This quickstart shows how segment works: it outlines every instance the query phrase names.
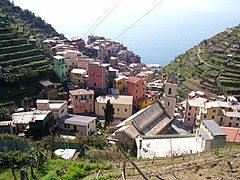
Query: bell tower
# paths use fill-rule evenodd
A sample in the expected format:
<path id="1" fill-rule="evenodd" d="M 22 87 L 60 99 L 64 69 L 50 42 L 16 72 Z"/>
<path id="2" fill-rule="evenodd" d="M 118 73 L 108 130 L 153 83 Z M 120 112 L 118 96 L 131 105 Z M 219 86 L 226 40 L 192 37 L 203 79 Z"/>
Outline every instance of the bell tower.
<path id="1" fill-rule="evenodd" d="M 163 99 L 165 107 L 169 114 L 170 115 L 173 117 L 174 115 L 176 103 L 177 88 L 177 84 L 175 84 L 175 81 L 177 80 L 172 81 L 171 79 L 173 78 L 169 78 L 164 84 L 164 90 Z"/>

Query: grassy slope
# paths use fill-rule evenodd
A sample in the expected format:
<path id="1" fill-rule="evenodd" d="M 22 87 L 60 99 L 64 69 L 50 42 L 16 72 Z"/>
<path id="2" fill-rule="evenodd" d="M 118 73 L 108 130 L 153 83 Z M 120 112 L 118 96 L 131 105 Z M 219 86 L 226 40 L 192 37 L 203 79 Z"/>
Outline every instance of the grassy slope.
<path id="1" fill-rule="evenodd" d="M 45 46 L 40 43 L 45 38 L 59 35 L 52 27 L 39 17 L 36 16 L 28 10 L 24 10 L 12 4 L 7 0 L 1 0 L 0 3 L 0 74 L 0 105 L 8 103 L 10 101 L 19 102 L 26 97 L 31 98 L 39 92 L 38 82 L 43 79 L 56 79 L 52 68 L 52 62 L 45 50 L 47 50 Z M 38 47 L 31 43 L 32 38 L 33 39 L 37 40 L 40 44 Z"/>
<path id="2" fill-rule="evenodd" d="M 214 97 L 219 94 L 234 95 L 240 99 L 240 55 L 240 47 L 239 49 L 240 41 L 240 26 L 235 27 L 220 33 L 209 39 L 204 40 L 194 47 L 188 50 L 186 53 L 179 56 L 172 62 L 163 69 L 168 74 L 174 72 L 179 79 L 179 89 L 182 94 L 186 96 L 191 90 L 200 90 L 204 92 L 209 95 Z"/>

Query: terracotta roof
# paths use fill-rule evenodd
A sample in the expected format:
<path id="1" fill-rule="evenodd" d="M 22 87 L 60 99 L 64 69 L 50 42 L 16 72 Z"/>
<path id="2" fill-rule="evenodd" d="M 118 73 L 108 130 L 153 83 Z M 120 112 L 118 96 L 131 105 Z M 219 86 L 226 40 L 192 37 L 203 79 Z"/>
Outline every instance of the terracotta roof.
<path id="1" fill-rule="evenodd" d="M 235 142 L 240 143 L 240 128 L 230 127 L 220 127 L 227 135 L 227 142 Z"/>
<path id="2" fill-rule="evenodd" d="M 82 89 L 78 89 L 76 90 L 69 91 L 70 95 L 74 95 L 72 96 L 77 95 L 86 95 L 91 94 L 89 95 L 94 94 L 94 91 L 92 90 Z"/>
<path id="3" fill-rule="evenodd" d="M 127 81 L 132 83 L 136 83 L 142 80 L 143 79 L 139 78 L 131 76 L 130 78 L 129 76 Z"/>

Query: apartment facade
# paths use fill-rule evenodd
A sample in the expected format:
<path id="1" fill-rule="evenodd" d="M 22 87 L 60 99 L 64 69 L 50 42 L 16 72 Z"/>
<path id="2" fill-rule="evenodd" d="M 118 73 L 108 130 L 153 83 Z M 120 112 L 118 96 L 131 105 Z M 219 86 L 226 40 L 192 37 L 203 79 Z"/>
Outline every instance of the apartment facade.
<path id="1" fill-rule="evenodd" d="M 57 55 L 59 56 L 54 56 L 54 69 L 55 73 L 59 79 L 61 83 L 62 82 L 67 81 L 68 79 L 68 66 L 66 62 L 65 63 L 65 58 L 62 56 Z"/>
<path id="2" fill-rule="evenodd" d="M 107 68 L 102 66 L 98 63 L 91 63 L 89 64 L 88 65 L 88 75 L 89 75 L 88 79 L 89 79 L 88 83 L 88 87 L 90 88 L 98 91 L 102 91 L 106 92 L 107 88 L 108 73 Z"/>
<path id="3" fill-rule="evenodd" d="M 69 92 L 69 93 L 71 101 L 71 107 L 74 115 L 75 114 L 92 113 L 94 113 L 94 92 L 93 90 L 85 89 L 78 89 L 70 91 Z"/>
<path id="4" fill-rule="evenodd" d="M 100 96 L 96 98 L 95 105 L 95 111 L 96 115 L 100 116 L 104 116 L 105 115 L 104 111 L 106 107 L 107 101 L 110 100 L 110 102 L 113 106 L 114 110 L 113 118 L 125 119 L 131 116 L 132 114 L 133 101 L 133 97 L 132 96 L 116 95 L 107 95 L 105 96 Z"/>
<path id="5" fill-rule="evenodd" d="M 146 94 L 146 85 L 145 80 L 144 80 L 141 78 L 139 78 L 131 76 L 132 77 L 128 77 L 127 82 L 127 91 L 128 95 L 134 96 L 133 97 L 133 105 L 135 108 L 139 108 L 138 105 L 138 100 L 144 98 Z"/>

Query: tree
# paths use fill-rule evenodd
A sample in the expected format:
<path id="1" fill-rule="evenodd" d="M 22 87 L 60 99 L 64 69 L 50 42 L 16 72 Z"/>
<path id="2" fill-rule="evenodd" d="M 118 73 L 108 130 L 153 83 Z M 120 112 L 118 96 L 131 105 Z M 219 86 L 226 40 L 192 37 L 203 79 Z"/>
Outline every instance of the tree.
<path id="1" fill-rule="evenodd" d="M 105 126 L 109 124 L 113 121 L 114 110 L 113 106 L 110 102 L 110 100 L 108 100 L 106 106 L 105 110 L 104 108 L 105 118 Z"/>

